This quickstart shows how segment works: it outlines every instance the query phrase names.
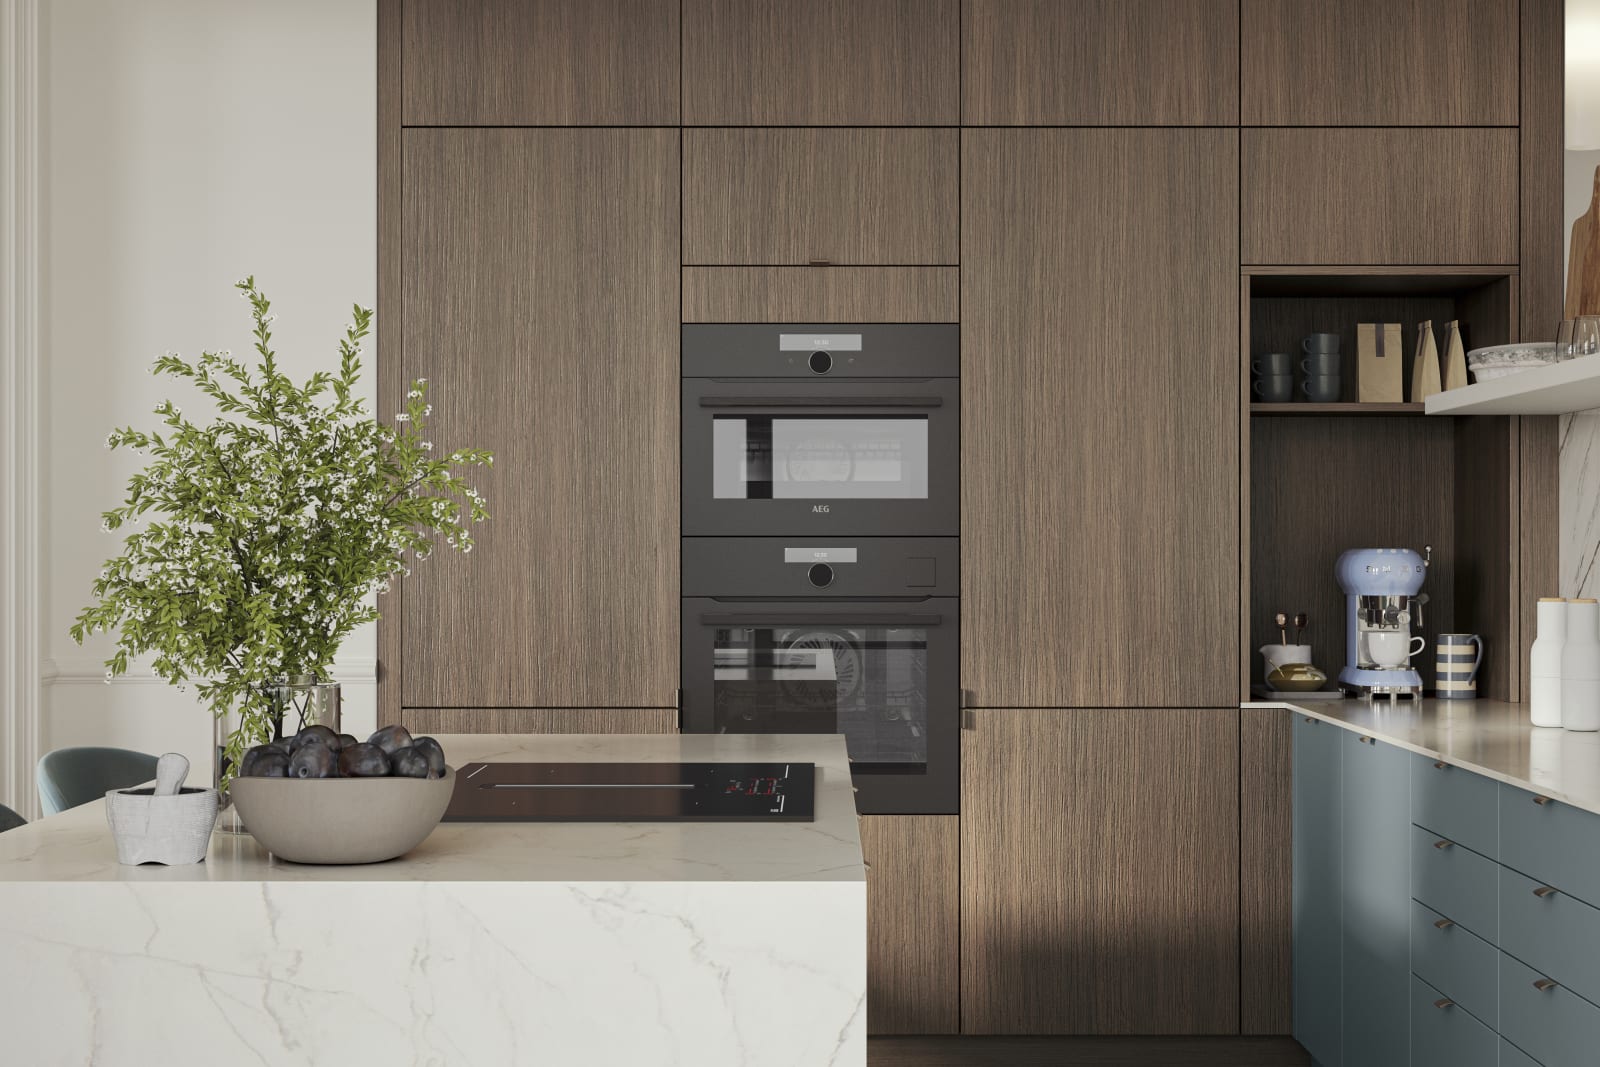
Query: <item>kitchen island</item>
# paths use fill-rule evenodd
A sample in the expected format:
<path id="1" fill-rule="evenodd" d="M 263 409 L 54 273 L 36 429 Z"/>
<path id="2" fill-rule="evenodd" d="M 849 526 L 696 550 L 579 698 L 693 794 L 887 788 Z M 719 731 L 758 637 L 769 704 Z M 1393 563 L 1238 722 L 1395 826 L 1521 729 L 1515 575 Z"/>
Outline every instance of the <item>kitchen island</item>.
<path id="1" fill-rule="evenodd" d="M 207 862 L 188 867 L 120 866 L 100 801 L 0 835 L 0 1027 L 12 1063 L 183 1064 L 731 1064 L 865 1064 L 866 881 L 844 741 L 838 736 L 754 735 L 440 736 L 452 766 L 475 762 L 810 762 L 816 765 L 816 821 L 759 823 L 444 823 L 409 856 L 370 866 L 319 867 L 279 862 L 248 837 L 214 834 Z"/>

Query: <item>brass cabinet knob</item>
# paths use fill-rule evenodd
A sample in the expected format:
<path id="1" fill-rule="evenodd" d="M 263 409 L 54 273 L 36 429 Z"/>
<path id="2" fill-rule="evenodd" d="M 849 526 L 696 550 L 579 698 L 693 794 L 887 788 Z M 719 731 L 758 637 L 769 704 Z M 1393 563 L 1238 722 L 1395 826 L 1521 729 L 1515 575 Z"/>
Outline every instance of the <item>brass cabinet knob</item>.
<path id="1" fill-rule="evenodd" d="M 1362 743 L 1366 743 L 1370 745 L 1375 745 L 1375 739 L 1367 736 L 1361 736 L 1357 739 Z"/>
<path id="2" fill-rule="evenodd" d="M 1440 770 L 1446 769 L 1449 765 L 1442 761 L 1436 761 L 1432 764 L 1434 768 Z"/>
<path id="3" fill-rule="evenodd" d="M 1454 1001 L 1446 997 L 1437 1000 L 1433 1002 L 1433 1006 L 1439 1009 L 1446 1009 L 1454 1006 Z"/>
<path id="4" fill-rule="evenodd" d="M 1436 928 L 1442 930 L 1446 929 L 1455 925 L 1455 921 L 1448 918 L 1442 918 L 1432 923 Z"/>
<path id="5" fill-rule="evenodd" d="M 1541 898 L 1545 898 L 1553 895 L 1558 892 L 1556 888 L 1549 886 L 1539 886 L 1532 891 L 1535 896 Z"/>
<path id="6" fill-rule="evenodd" d="M 1557 987 L 1558 983 L 1556 981 L 1546 978 L 1542 978 L 1532 983 L 1535 988 L 1542 992 L 1548 991 Z"/>
<path id="7" fill-rule="evenodd" d="M 1454 843 L 1446 839 L 1442 839 L 1435 842 L 1433 847 L 1441 850 L 1452 846 Z"/>
<path id="8" fill-rule="evenodd" d="M 1536 795 L 1532 799 L 1535 804 L 1543 806 L 1551 803 L 1551 797 Z"/>

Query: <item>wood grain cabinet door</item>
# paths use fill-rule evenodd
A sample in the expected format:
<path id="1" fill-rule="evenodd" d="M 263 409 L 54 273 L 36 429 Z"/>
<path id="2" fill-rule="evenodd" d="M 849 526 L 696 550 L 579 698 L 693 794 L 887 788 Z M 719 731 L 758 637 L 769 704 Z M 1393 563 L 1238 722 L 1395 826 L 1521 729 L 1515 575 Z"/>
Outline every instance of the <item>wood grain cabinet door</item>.
<path id="1" fill-rule="evenodd" d="M 965 0 L 963 7 L 963 123 L 970 125 L 1231 125 L 1237 124 L 1239 59 L 1238 0 Z"/>
<path id="2" fill-rule="evenodd" d="M 876 815 L 860 819 L 863 852 L 868 865 L 868 1027 L 872 1034 L 952 1034 L 959 1030 L 959 817 L 951 815 L 918 816 Z"/>
<path id="3" fill-rule="evenodd" d="M 1519 118 L 1518 0 L 1242 0 L 1241 41 L 1242 120 L 1244 125 L 1381 126 L 1517 125 Z"/>
<path id="4" fill-rule="evenodd" d="M 811 126 L 952 125 L 959 124 L 958 0 L 683 0 L 683 108 L 685 125 Z"/>
<path id="5" fill-rule="evenodd" d="M 1239 442 L 1236 131 L 1211 129 L 995 130 L 963 130 L 962 281 L 963 332 L 962 683 L 980 707 L 1162 706 L 1178 689 L 1211 707 L 1238 702 Z"/>
<path id="6" fill-rule="evenodd" d="M 1278 128 L 1242 130 L 1241 212 L 1244 264 L 1515 264 L 1519 258 L 1518 130 L 1497 128 L 1319 129 Z"/>
<path id="7" fill-rule="evenodd" d="M 403 117 L 406 125 L 462 126 L 623 125 L 677 125 L 679 113 L 679 0 L 405 0 L 403 7 Z"/>
<path id="8" fill-rule="evenodd" d="M 1236 1034 L 1239 1024 L 1239 930 L 1238 715 L 1231 709 L 1155 709 L 985 710 L 976 713 L 974 728 L 963 732 L 961 842 L 962 1032 L 976 1034 Z"/>
<path id="9" fill-rule="evenodd" d="M 420 708 L 674 707 L 678 652 L 678 135 L 675 130 L 547 129 L 412 129 L 404 132 L 403 364 L 405 379 L 429 378 L 435 455 L 466 444 L 494 451 L 494 467 L 471 472 L 491 511 L 471 555 L 439 550 L 405 581 L 401 659 L 403 704 Z"/>
<path id="10" fill-rule="evenodd" d="M 795 265 L 823 261 L 843 265 L 949 265 L 958 262 L 958 131 L 949 129 L 887 128 L 819 129 L 684 129 L 684 191 L 683 252 L 685 265 Z"/>

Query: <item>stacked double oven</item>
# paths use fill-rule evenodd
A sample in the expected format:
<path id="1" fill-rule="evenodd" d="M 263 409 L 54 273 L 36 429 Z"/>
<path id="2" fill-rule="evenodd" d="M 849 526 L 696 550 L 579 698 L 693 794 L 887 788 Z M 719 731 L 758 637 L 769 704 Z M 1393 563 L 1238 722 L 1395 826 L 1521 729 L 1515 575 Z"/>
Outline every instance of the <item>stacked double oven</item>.
<path id="1" fill-rule="evenodd" d="M 683 330 L 683 472 L 682 729 L 687 732 L 838 733 L 846 736 L 862 813 L 944 813 L 958 810 L 959 686 L 959 327 L 953 324 L 771 325 L 684 325 Z"/>

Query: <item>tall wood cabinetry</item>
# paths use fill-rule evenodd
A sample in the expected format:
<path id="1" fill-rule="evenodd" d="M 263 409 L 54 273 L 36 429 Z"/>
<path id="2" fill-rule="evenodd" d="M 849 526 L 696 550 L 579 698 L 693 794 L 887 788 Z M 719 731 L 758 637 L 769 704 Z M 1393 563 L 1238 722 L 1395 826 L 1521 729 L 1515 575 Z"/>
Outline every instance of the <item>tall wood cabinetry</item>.
<path id="1" fill-rule="evenodd" d="M 983 709 L 964 736 L 961 828 L 962 916 L 962 1030 L 969 1033 L 1221 1034 L 1238 1032 L 1238 709 L 1076 709 Z"/>
<path id="2" fill-rule="evenodd" d="M 963 813 L 864 818 L 870 877 L 869 1027 L 879 1033 L 1287 1033 L 1295 997 L 1329 976 L 1290 973 L 1288 727 L 1246 710 L 1262 606 L 1304 597 L 1332 640 L 1325 552 L 1353 538 L 1386 541 L 1439 528 L 1435 607 L 1490 612 L 1491 685 L 1510 696 L 1530 627 L 1515 606 L 1553 579 L 1554 428 L 1537 419 L 1436 421 L 1408 411 L 1389 423 L 1252 410 L 1247 357 L 1329 323 L 1460 318 L 1479 344 L 1549 335 L 1560 307 L 1560 0 L 470 0 L 379 0 L 380 411 L 397 411 L 411 376 L 430 378 L 439 448 L 466 442 L 498 453 L 480 481 L 494 515 L 468 560 L 440 554 L 389 596 L 380 633 L 380 701 L 434 730 L 671 730 L 676 722 L 679 322 L 961 322 Z M 1352 501 L 1378 463 L 1387 463 L 1382 507 Z M 1339 766 L 1292 789 L 1340 790 Z M 1390 471 L 1396 442 L 1425 469 Z"/>
<path id="3" fill-rule="evenodd" d="M 978 707 L 1160 707 L 1180 692 L 1197 707 L 1236 704 L 1239 537 L 1239 397 L 1232 371 L 1237 308 L 1231 273 L 1237 262 L 1237 132 L 1217 129 L 964 130 L 962 187 L 963 403 L 963 684 Z"/>
<path id="4" fill-rule="evenodd" d="M 678 122 L 678 3 L 654 0 L 518 3 L 486 1 L 464 5 L 380 4 L 380 410 L 396 411 L 412 380 L 428 378 L 431 436 L 438 454 L 463 445 L 490 449 L 496 463 L 471 475 L 491 510 L 472 555 L 439 551 L 389 595 L 380 636 L 380 702 L 436 729 L 661 729 L 676 705 L 678 600 L 677 341 L 679 314 L 680 159 Z"/>

